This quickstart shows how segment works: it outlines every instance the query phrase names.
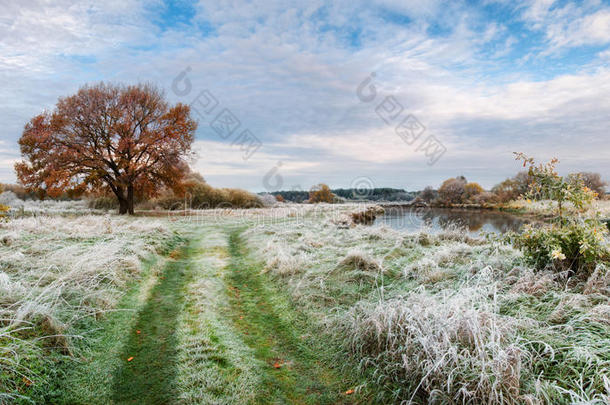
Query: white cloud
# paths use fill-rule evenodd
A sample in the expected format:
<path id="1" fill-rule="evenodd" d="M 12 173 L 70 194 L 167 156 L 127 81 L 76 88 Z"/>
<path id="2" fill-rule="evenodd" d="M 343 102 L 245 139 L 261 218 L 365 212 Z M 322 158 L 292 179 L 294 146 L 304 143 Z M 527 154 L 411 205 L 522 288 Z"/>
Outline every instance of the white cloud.
<path id="1" fill-rule="evenodd" d="M 337 186 L 349 186 L 349 179 L 363 174 L 375 178 L 376 184 L 417 187 L 439 183 L 441 178 L 461 174 L 486 177 L 488 185 L 517 169 L 510 152 L 520 149 L 544 157 L 551 149 L 575 167 L 595 164 L 594 169 L 610 176 L 609 163 L 590 158 L 603 155 L 608 138 L 605 121 L 610 111 L 610 73 L 606 68 L 592 67 L 551 78 L 533 80 L 513 65 L 511 70 L 498 72 L 495 60 L 520 47 L 519 36 L 498 22 L 481 21 L 479 13 L 456 3 L 379 0 L 373 3 L 358 2 L 208 1 L 199 3 L 195 22 L 213 27 L 210 34 L 200 34 L 195 28 L 161 30 L 154 25 L 142 2 L 129 0 L 106 3 L 36 3 L 15 5 L 6 1 L 5 14 L 11 18 L 0 18 L 0 34 L 5 38 L 0 46 L 0 116 L 4 117 L 0 138 L 13 145 L 27 120 L 45 108 L 52 107 L 57 97 L 68 95 L 85 82 L 101 80 L 154 81 L 168 89 L 170 100 L 188 102 L 201 90 L 208 89 L 263 141 L 264 147 L 246 162 L 238 148 L 215 140 L 205 124 L 200 125 L 198 146 L 204 151 L 196 167 L 214 186 L 237 186 L 260 190 L 262 177 L 281 160 L 285 184 L 303 184 L 304 188 L 325 179 Z M 581 9 L 569 4 L 558 8 L 553 1 L 535 1 L 522 8 L 524 19 L 535 29 L 545 33 L 548 46 L 539 52 L 556 52 L 569 47 L 608 42 L 608 10 L 588 1 Z M 355 97 L 356 86 L 371 72 L 377 72 L 378 103 L 385 95 L 393 95 L 449 148 L 445 156 L 432 168 L 425 165 L 425 158 L 403 142 L 374 112 L 375 103 L 363 104 Z M 189 96 L 178 97 L 169 90 L 173 78 L 188 65 L 193 89 Z M 440 18 L 450 30 L 436 37 L 429 33 L 433 19 Z M 13 176 L 6 163 L 15 156 L 3 156 L 1 176 Z M 491 57 L 480 52 L 489 43 L 497 44 Z M 388 21 L 384 12 L 396 13 L 398 21 Z"/>
<path id="2" fill-rule="evenodd" d="M 565 48 L 570 48 L 585 45 L 604 45 L 610 43 L 610 7 L 600 8 L 599 2 L 590 0 L 582 2 L 570 2 L 560 7 L 555 0 L 537 0 L 530 3 L 523 13 L 524 19 L 533 25 L 533 29 L 544 31 L 550 45 L 542 54 L 557 52 Z"/>

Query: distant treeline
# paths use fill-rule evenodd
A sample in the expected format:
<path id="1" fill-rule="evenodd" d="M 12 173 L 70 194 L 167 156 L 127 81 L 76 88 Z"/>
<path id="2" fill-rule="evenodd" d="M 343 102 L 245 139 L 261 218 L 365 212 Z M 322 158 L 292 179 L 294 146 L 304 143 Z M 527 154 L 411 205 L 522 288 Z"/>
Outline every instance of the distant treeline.
<path id="1" fill-rule="evenodd" d="M 412 201 L 416 196 L 418 192 L 409 192 L 403 189 L 387 188 L 381 188 L 365 189 L 361 190 L 352 188 L 331 189 L 334 195 L 346 200 L 390 201 Z M 301 203 L 308 200 L 310 196 L 310 191 L 291 190 L 289 191 L 282 191 L 272 192 L 271 194 L 275 196 L 280 196 L 286 201 Z"/>

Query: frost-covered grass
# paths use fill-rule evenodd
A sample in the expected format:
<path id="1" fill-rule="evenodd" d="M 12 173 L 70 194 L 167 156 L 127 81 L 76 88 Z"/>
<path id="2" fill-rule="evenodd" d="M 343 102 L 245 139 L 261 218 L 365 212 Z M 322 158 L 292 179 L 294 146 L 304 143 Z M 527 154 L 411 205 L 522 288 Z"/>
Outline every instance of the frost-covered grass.
<path id="1" fill-rule="evenodd" d="M 177 381 L 180 403 L 187 404 L 240 404 L 251 403 L 257 394 L 256 390 L 260 382 L 260 371 L 252 360 L 254 356 L 252 349 L 246 345 L 231 321 L 225 316 L 230 312 L 225 282 L 218 276 L 224 272 L 229 260 L 227 235 L 216 227 L 207 226 L 199 230 L 204 236 L 198 243 L 198 250 L 193 258 L 191 282 L 186 286 L 184 311 L 179 315 L 177 333 L 179 351 Z"/>
<path id="2" fill-rule="evenodd" d="M 587 280 L 568 280 L 552 272 L 536 272 L 524 264 L 522 255 L 509 246 L 474 238 L 460 232 L 407 234 L 383 227 L 349 226 L 349 211 L 361 209 L 356 205 L 283 206 L 274 209 L 197 211 L 178 218 L 130 218 L 98 215 L 25 217 L 0 223 L 0 403 L 26 402 L 25 395 L 40 402 L 66 397 L 53 392 L 68 373 L 76 383 L 70 398 L 96 398 L 101 403 L 111 402 L 121 370 L 143 370 L 156 353 L 174 353 L 166 386 L 180 403 L 266 403 L 284 398 L 326 398 L 326 403 L 347 402 L 410 403 L 607 403 L 610 399 L 610 270 L 601 263 Z M 170 230 L 177 230 L 190 243 L 173 251 L 157 270 L 142 269 L 142 260 L 177 238 Z M 156 339 L 157 319 L 165 319 L 170 340 Z M 94 350 L 81 350 L 93 335 L 103 335 Z M 139 339 L 147 338 L 148 351 L 136 351 Z M 119 378 L 120 388 L 129 391 L 133 380 Z M 106 328 L 99 320 L 115 318 L 116 325 Z M 98 386 L 101 394 L 87 396 L 88 387 Z M 70 375 L 65 365 L 83 364 Z M 156 304 L 161 301 L 175 309 L 164 311 Z M 75 399 L 66 403 L 91 403 Z"/>
<path id="3" fill-rule="evenodd" d="M 22 397 L 42 398 L 57 381 L 59 369 L 54 366 L 65 355 L 79 357 L 74 351 L 75 343 L 86 338 L 86 332 L 78 327 L 81 323 L 102 318 L 105 312 L 113 310 L 129 282 L 138 279 L 142 259 L 158 250 L 174 236 L 165 222 L 149 219 L 137 219 L 90 215 L 73 217 L 45 216 L 17 218 L 0 224 L 0 402 L 10 402 Z"/>
<path id="4" fill-rule="evenodd" d="M 369 377 L 368 389 L 376 391 L 379 402 L 410 401 L 417 403 L 502 403 L 507 404 L 608 403 L 610 398 L 610 272 L 601 264 L 588 281 L 577 283 L 548 272 L 536 272 L 524 265 L 522 255 L 509 246 L 471 238 L 457 231 L 437 235 L 401 233 L 387 228 L 358 226 L 349 228 L 338 226 L 334 218 L 319 217 L 314 221 L 296 221 L 288 218 L 282 223 L 254 227 L 245 232 L 253 250 L 266 265 L 266 272 L 289 290 L 295 303 L 327 330 L 329 335 L 343 346 L 345 353 L 359 364 L 361 372 Z"/>
<path id="5" fill-rule="evenodd" d="M 542 216 L 549 216 L 556 215 L 557 211 L 557 203 L 549 200 L 537 201 L 521 199 L 506 203 L 503 208 L 520 212 Z M 587 216 L 592 217 L 610 218 L 610 200 L 606 199 L 601 200 L 594 200 L 593 202 L 586 212 Z M 569 202 L 564 203 L 564 208 L 566 213 L 577 212 Z"/>
<path id="6" fill-rule="evenodd" d="M 63 201 L 53 200 L 22 200 L 16 197 L 14 193 L 7 191 L 0 194 L 0 204 L 10 207 L 9 215 L 12 217 L 17 217 L 39 215 L 55 215 L 60 214 L 64 215 L 77 214 L 83 215 L 88 214 L 102 214 L 107 212 L 103 210 L 95 210 L 88 208 L 86 200 L 67 200 Z"/>

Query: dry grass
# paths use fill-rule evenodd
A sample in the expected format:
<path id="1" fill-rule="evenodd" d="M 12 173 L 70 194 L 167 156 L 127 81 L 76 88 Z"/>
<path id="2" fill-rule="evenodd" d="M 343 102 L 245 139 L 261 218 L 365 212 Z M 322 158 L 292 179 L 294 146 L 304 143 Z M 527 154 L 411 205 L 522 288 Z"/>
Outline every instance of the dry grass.
<path id="1" fill-rule="evenodd" d="M 498 315 L 497 303 L 487 298 L 495 292 L 495 285 L 487 281 L 475 281 L 471 286 L 442 295 L 432 294 L 423 289 L 413 292 L 406 297 L 387 300 L 380 303 L 359 303 L 339 321 L 339 327 L 348 339 L 349 348 L 363 366 L 374 364 L 377 373 L 389 377 L 399 388 L 394 392 L 396 396 L 410 400 L 416 399 L 442 403 L 452 402 L 495 403 L 515 403 L 519 402 L 521 370 L 523 363 L 528 361 L 527 352 L 514 332 L 518 320 Z"/>

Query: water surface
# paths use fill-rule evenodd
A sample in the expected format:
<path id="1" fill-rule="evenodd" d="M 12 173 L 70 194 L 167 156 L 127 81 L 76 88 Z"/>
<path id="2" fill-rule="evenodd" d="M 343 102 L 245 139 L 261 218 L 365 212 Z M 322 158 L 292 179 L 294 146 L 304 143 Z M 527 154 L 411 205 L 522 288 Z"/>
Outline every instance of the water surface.
<path id="1" fill-rule="evenodd" d="M 386 208 L 386 214 L 378 217 L 375 221 L 375 225 L 384 225 L 397 230 L 415 232 L 425 230 L 432 233 L 437 233 L 456 228 L 461 228 L 474 235 L 487 232 L 502 233 L 509 231 L 518 231 L 522 225 L 531 222 L 523 217 L 507 213 L 489 210 L 455 209 L 418 207 L 420 208 L 406 207 L 404 208 Z"/>

